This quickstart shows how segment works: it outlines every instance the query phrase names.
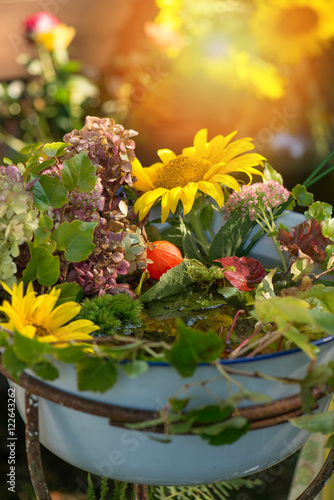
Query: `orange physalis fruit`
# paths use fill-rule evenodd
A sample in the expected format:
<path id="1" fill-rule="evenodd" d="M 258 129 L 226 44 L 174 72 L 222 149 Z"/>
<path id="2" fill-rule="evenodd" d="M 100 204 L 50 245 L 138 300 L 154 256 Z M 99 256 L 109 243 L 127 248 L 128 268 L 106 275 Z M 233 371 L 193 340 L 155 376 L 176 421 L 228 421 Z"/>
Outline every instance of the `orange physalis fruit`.
<path id="1" fill-rule="evenodd" d="M 148 245 L 147 254 L 148 259 L 153 262 L 147 265 L 147 269 L 150 275 L 150 277 L 158 281 L 162 275 L 167 271 L 177 265 L 181 263 L 183 259 L 182 255 L 180 251 L 176 246 L 169 242 L 164 240 L 159 240 L 161 241 L 156 241 Z"/>

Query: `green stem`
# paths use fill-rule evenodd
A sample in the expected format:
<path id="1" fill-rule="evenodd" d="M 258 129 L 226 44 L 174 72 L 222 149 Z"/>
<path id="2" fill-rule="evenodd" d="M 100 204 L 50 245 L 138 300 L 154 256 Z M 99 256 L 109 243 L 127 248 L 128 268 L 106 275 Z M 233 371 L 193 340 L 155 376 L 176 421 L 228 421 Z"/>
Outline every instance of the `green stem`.
<path id="1" fill-rule="evenodd" d="M 210 245 L 202 225 L 200 221 L 199 217 L 196 213 L 191 211 L 186 216 L 198 240 L 206 255 L 210 254 L 209 253 Z"/>

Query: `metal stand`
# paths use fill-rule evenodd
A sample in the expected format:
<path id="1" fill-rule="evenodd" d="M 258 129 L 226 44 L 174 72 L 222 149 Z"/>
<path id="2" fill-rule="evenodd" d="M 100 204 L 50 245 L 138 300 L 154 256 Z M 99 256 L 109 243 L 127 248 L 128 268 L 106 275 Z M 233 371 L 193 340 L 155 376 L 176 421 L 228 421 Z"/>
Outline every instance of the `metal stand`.
<path id="1" fill-rule="evenodd" d="M 25 412 L 26 422 L 26 430 L 25 434 L 28 465 L 32 483 L 37 500 L 51 500 L 44 475 L 39 442 L 39 421 L 38 416 L 39 396 L 59 404 L 84 412 L 108 418 L 111 425 L 123 427 L 124 423 L 135 422 L 140 422 L 146 419 L 158 418 L 157 412 L 132 409 L 88 400 L 65 392 L 55 388 L 50 391 L 50 386 L 24 373 L 20 377 L 20 386 L 26 390 L 25 398 L 26 408 Z M 301 396 L 293 396 L 268 404 L 248 407 L 240 409 L 240 413 L 251 421 L 251 429 L 257 429 L 280 424 L 286 422 L 293 416 L 301 414 Z M 324 464 L 316 477 L 306 489 L 296 500 L 313 500 L 323 488 L 334 472 L 334 445 Z M 148 500 L 145 485 L 135 484 L 136 500 Z M 329 394 L 325 387 L 314 389 L 313 394 L 316 400 Z M 8 379 L 14 380 L 2 365 L 0 355 L 0 372 Z M 150 428 L 150 432 L 164 432 L 160 427 Z"/>

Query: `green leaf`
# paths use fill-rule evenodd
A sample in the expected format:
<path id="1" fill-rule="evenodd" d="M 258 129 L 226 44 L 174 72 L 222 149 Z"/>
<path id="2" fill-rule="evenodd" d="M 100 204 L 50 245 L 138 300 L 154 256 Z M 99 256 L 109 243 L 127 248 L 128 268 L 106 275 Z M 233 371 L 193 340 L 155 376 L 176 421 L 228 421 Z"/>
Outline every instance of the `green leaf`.
<path id="1" fill-rule="evenodd" d="M 76 363 L 84 359 L 87 359 L 87 355 L 86 350 L 87 350 L 87 346 L 74 345 L 68 345 L 68 346 L 60 348 L 57 349 L 54 354 L 55 354 L 56 358 L 66 363 Z"/>
<path id="2" fill-rule="evenodd" d="M 58 157 L 63 155 L 67 146 L 69 146 L 69 143 L 58 142 L 54 142 L 52 143 L 46 143 L 43 148 L 43 152 L 49 157 Z"/>
<path id="3" fill-rule="evenodd" d="M 61 208 L 65 203 L 67 199 L 67 192 L 60 180 L 56 177 L 51 177 L 47 175 L 42 175 L 39 179 L 34 185 L 32 190 L 34 195 L 35 207 L 39 210 L 47 211 L 50 207 L 57 208 Z"/>
<path id="4" fill-rule="evenodd" d="M 325 237 L 331 239 L 329 240 L 334 241 L 334 218 L 332 218 L 324 221 L 322 228 L 322 233 Z"/>
<path id="5" fill-rule="evenodd" d="M 31 144 L 24 147 L 20 150 L 20 153 L 25 155 L 30 153 L 35 150 L 37 150 L 44 144 L 41 142 L 36 142 L 38 143 Z"/>
<path id="6" fill-rule="evenodd" d="M 42 212 L 39 217 L 39 225 L 37 229 L 34 234 L 34 245 L 35 247 L 42 244 L 49 242 L 51 238 L 51 230 L 53 227 L 53 222 L 51 218 L 44 213 Z"/>
<path id="7" fill-rule="evenodd" d="M 89 192 L 94 188 L 97 178 L 95 174 L 96 168 L 91 162 L 86 151 L 84 150 L 69 160 L 63 162 L 62 179 L 65 187 L 68 191 L 72 191 L 76 189 L 82 192 Z"/>
<path id="8" fill-rule="evenodd" d="M 44 360 L 32 365 L 31 368 L 39 377 L 45 380 L 54 380 L 58 378 L 59 374 L 59 373 L 56 367 L 52 365 L 49 361 Z"/>
<path id="9" fill-rule="evenodd" d="M 170 398 L 169 401 L 171 408 L 171 409 L 173 412 L 177 412 L 181 411 L 186 407 L 189 402 L 189 398 L 179 399 L 181 398 Z"/>
<path id="10" fill-rule="evenodd" d="M 79 361 L 77 365 L 77 372 L 78 390 L 83 391 L 88 390 L 97 391 L 102 393 L 111 388 L 115 383 L 117 379 L 117 371 L 114 364 L 111 360 L 107 360 L 99 358 L 87 358 L 87 359 Z"/>
<path id="11" fill-rule="evenodd" d="M 40 342 L 37 337 L 30 338 L 24 335 L 15 330 L 13 338 L 13 348 L 14 352 L 18 359 L 28 364 L 34 364 L 38 362 L 43 354 L 49 353 L 53 351 L 53 346 L 45 342 Z"/>
<path id="12" fill-rule="evenodd" d="M 77 283 L 73 282 L 69 283 L 63 283 L 59 285 L 56 285 L 56 288 L 61 290 L 61 292 L 57 302 L 56 305 L 57 306 L 70 301 L 78 302 L 79 303 L 84 299 L 85 295 L 83 289 Z"/>
<path id="13" fill-rule="evenodd" d="M 192 235 L 188 232 L 185 232 L 182 237 L 182 245 L 184 256 L 189 259 L 195 259 L 201 261 L 202 261 L 202 257 L 200 252 L 194 240 Z"/>
<path id="14" fill-rule="evenodd" d="M 42 247 L 34 247 L 33 243 L 28 243 L 30 251 L 30 260 L 26 268 L 23 272 L 23 282 L 28 283 L 36 280 L 43 286 L 51 286 L 56 283 L 60 275 L 59 262 L 59 256 L 54 256 L 46 249 Z"/>
<path id="15" fill-rule="evenodd" d="M 242 217 L 240 214 L 234 213 L 220 229 L 217 233 L 210 248 L 209 255 L 210 260 L 215 260 L 224 257 L 228 257 L 238 255 L 240 250 L 250 233 L 253 226 L 252 222 L 248 216 Z"/>
<path id="16" fill-rule="evenodd" d="M 176 341 L 173 345 L 171 351 L 166 352 L 165 356 L 171 365 L 175 366 L 179 373 L 184 377 L 188 377 L 192 375 L 196 369 L 198 363 L 210 363 L 219 358 L 222 352 L 224 344 L 223 340 L 219 338 L 214 331 L 204 332 L 194 330 L 186 326 L 179 320 L 177 322 L 178 336 Z"/>
<path id="17" fill-rule="evenodd" d="M 42 162 L 37 161 L 30 164 L 27 163 L 27 172 L 35 176 L 37 176 L 45 169 L 53 165 L 54 163 L 54 159 L 50 159 Z"/>
<path id="18" fill-rule="evenodd" d="M 185 418 L 191 418 L 195 422 L 199 423 L 206 424 L 217 422 L 219 422 L 228 418 L 233 410 L 232 406 L 210 405 L 209 405 L 189 411 L 185 414 Z"/>
<path id="19" fill-rule="evenodd" d="M 244 434 L 250 429 L 250 425 L 246 418 L 239 416 L 226 420 L 223 422 L 197 429 L 193 429 L 192 433 L 200 434 L 202 438 L 208 440 L 210 445 L 217 445 L 230 444 L 236 441 Z"/>
<path id="20" fill-rule="evenodd" d="M 267 181 L 276 181 L 283 185 L 283 179 L 281 175 L 267 162 L 265 162 L 264 169 L 263 168 L 264 179 Z"/>
<path id="21" fill-rule="evenodd" d="M 308 218 L 314 218 L 320 223 L 330 217 L 331 217 L 333 209 L 332 205 L 331 205 L 327 203 L 316 201 L 316 202 L 312 204 L 309 208 L 310 209 L 303 214 Z"/>
<path id="22" fill-rule="evenodd" d="M 25 368 L 28 365 L 17 357 L 14 351 L 13 346 L 8 346 L 2 355 L 2 363 L 5 368 L 12 376 L 16 381 L 19 381 L 19 377 Z"/>
<path id="23" fill-rule="evenodd" d="M 147 371 L 149 367 L 147 362 L 142 360 L 134 360 L 134 361 L 123 363 L 118 366 L 131 378 L 134 378 L 141 374 L 146 372 Z"/>
<path id="24" fill-rule="evenodd" d="M 66 221 L 56 228 L 53 234 L 52 238 L 57 244 L 57 249 L 60 251 L 65 251 L 65 258 L 71 262 L 80 262 L 86 260 L 94 248 L 93 239 L 93 234 L 96 224 L 95 222 L 85 222 L 77 220 L 70 223 Z"/>
<path id="25" fill-rule="evenodd" d="M 202 226 L 205 230 L 209 230 L 211 227 L 213 219 L 214 214 L 214 210 L 211 204 L 204 206 L 200 213 L 200 221 Z"/>
<path id="26" fill-rule="evenodd" d="M 292 194 L 294 198 L 297 202 L 299 206 L 308 206 L 312 204 L 314 200 L 314 198 L 313 194 L 307 191 L 305 186 L 298 184 L 292 189 Z"/>
<path id="27" fill-rule="evenodd" d="M 142 295 L 139 298 L 140 301 L 144 303 L 154 300 L 169 296 L 179 292 L 183 290 L 192 284 L 192 280 L 188 277 L 187 266 L 185 260 L 178 265 L 170 269 L 165 273 L 161 277 L 159 281 L 152 287 Z"/>
<path id="28" fill-rule="evenodd" d="M 334 314 L 319 310 L 313 309 L 309 312 L 315 324 L 321 327 L 325 332 L 329 334 L 334 335 Z"/>
<path id="29" fill-rule="evenodd" d="M 334 433 L 334 410 L 333 410 L 318 414 L 306 415 L 290 419 L 290 421 L 292 424 L 300 429 L 304 429 L 310 432 L 319 432 L 326 435 Z"/>
<path id="30" fill-rule="evenodd" d="M 0 331 L 0 345 L 1 347 L 5 347 L 8 346 L 8 341 L 9 335 L 5 332 L 1 330 Z"/>
<path id="31" fill-rule="evenodd" d="M 255 296 L 256 300 L 267 299 L 268 299 L 275 296 L 274 286 L 273 285 L 272 280 L 277 268 L 274 268 L 274 269 L 270 271 L 260 283 L 257 288 Z"/>

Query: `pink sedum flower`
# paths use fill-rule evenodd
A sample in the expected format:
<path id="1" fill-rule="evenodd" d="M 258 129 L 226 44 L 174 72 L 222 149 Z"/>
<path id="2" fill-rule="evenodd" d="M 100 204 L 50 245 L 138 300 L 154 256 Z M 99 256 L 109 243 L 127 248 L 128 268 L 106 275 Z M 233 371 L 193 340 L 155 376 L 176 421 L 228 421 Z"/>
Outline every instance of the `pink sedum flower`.
<path id="1" fill-rule="evenodd" d="M 233 212 L 238 211 L 244 216 L 248 214 L 252 220 L 256 220 L 256 213 L 269 212 L 288 200 L 290 193 L 287 189 L 278 182 L 272 180 L 267 182 L 260 182 L 249 185 L 244 185 L 239 192 L 234 192 L 228 199 L 224 206 L 225 213 L 225 217 L 227 220 Z"/>

